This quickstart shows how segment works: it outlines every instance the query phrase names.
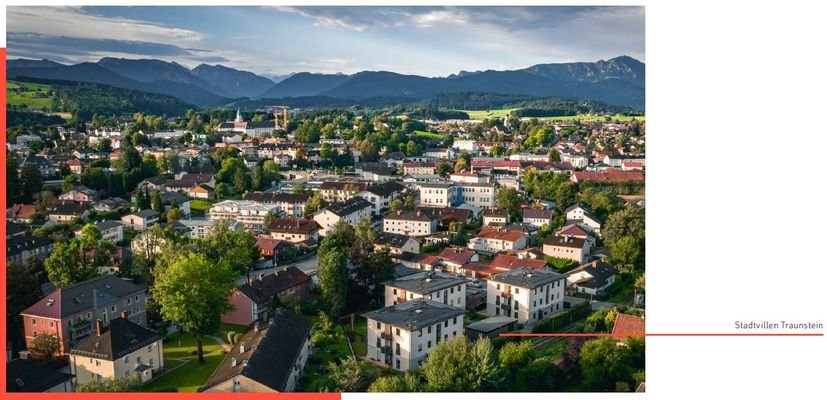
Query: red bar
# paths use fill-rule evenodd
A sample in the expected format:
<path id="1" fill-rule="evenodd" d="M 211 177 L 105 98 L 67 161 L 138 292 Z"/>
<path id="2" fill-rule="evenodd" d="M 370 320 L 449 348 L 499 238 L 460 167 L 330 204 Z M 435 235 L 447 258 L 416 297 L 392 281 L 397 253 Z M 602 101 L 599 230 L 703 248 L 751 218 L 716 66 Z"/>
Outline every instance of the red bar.
<path id="1" fill-rule="evenodd" d="M 626 337 L 671 336 L 685 336 L 689 337 L 696 336 L 721 336 L 726 337 L 730 336 L 737 337 L 755 336 L 770 337 L 793 337 L 797 336 L 812 337 L 823 337 L 825 333 L 655 333 L 633 334 L 592 333 L 504 333 L 499 335 L 502 337 Z"/>

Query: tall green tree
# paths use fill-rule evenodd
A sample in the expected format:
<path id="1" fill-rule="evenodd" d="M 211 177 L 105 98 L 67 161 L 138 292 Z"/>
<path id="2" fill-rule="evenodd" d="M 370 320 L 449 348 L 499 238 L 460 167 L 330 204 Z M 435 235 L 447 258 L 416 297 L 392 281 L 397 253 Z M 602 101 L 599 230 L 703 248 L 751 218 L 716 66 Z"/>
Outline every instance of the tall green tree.
<path id="1" fill-rule="evenodd" d="M 473 343 L 468 342 L 464 335 L 452 339 L 440 342 L 429 354 L 420 370 L 427 381 L 427 386 L 430 391 L 447 392 L 468 392 L 479 391 L 496 381 L 497 369 L 494 351 L 490 339 L 482 338 Z"/>
<path id="2" fill-rule="evenodd" d="M 248 273 L 258 259 L 259 253 L 255 245 L 256 240 L 251 231 L 247 229 L 231 229 L 227 221 L 219 221 L 213 227 L 210 232 L 199 244 L 199 251 L 206 255 L 208 259 L 227 263 L 236 274 L 240 275 L 244 275 Z"/>
<path id="3" fill-rule="evenodd" d="M 631 380 L 632 369 L 632 354 L 628 346 L 618 346 L 618 342 L 611 338 L 601 338 L 586 342 L 581 349 L 579 364 L 585 388 L 595 391 L 608 391 L 616 388 L 616 383 Z"/>
<path id="4" fill-rule="evenodd" d="M 45 356 L 49 360 L 51 360 L 54 354 L 60 350 L 60 340 L 56 335 L 44 333 L 35 337 L 32 342 L 32 348 L 37 352 Z"/>
<path id="5" fill-rule="evenodd" d="M 160 194 L 158 191 L 153 191 L 151 194 L 151 208 L 155 211 L 162 214 L 165 210 L 164 204 Z"/>
<path id="6" fill-rule="evenodd" d="M 220 328 L 221 314 L 234 310 L 229 298 L 235 287 L 235 274 L 228 262 L 211 260 L 203 255 L 190 252 L 175 259 L 171 264 L 160 269 L 151 290 L 155 302 L 159 305 L 161 316 L 166 320 L 176 323 L 195 336 L 197 347 L 198 362 L 204 365 L 203 344 L 203 336 L 214 333 Z"/>
<path id="7" fill-rule="evenodd" d="M 23 166 L 20 178 L 22 185 L 22 190 L 20 200 L 27 203 L 31 202 L 34 195 L 43 190 L 43 178 L 40 171 L 36 165 L 32 163 Z"/>
<path id="8" fill-rule="evenodd" d="M 346 258 L 341 243 L 336 236 L 329 235 L 323 239 L 318 251 L 318 255 L 319 265 L 318 269 L 319 283 L 323 300 L 328 309 L 328 314 L 335 316 L 340 316 L 346 305 L 348 293 L 349 278 L 346 263 Z"/>
<path id="9" fill-rule="evenodd" d="M 518 220 L 521 216 L 521 206 L 523 202 L 522 196 L 520 194 L 516 189 L 509 187 L 502 187 L 497 194 L 497 201 L 498 207 L 507 211 L 510 215 L 512 220 Z"/>
<path id="10" fill-rule="evenodd" d="M 20 197 L 20 179 L 18 173 L 19 166 L 16 158 L 13 153 L 7 152 L 6 159 L 6 190 L 8 201 L 11 204 L 21 202 Z"/>

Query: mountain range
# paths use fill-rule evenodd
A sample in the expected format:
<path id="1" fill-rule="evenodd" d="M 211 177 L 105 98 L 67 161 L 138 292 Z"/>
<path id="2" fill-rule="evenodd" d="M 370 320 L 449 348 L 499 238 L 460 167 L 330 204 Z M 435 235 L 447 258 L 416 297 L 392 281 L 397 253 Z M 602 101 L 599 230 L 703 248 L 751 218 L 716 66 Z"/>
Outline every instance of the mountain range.
<path id="1" fill-rule="evenodd" d="M 598 101 L 643 110 L 645 106 L 645 64 L 629 56 L 621 56 L 609 60 L 593 62 L 538 64 L 524 69 L 501 71 L 492 70 L 471 72 L 465 71 L 445 77 L 427 77 L 401 74 L 387 71 L 363 71 L 350 75 L 300 72 L 276 81 L 266 77 L 224 66 L 203 64 L 191 69 L 173 62 L 149 59 L 138 60 L 106 57 L 97 62 L 66 65 L 47 60 L 16 59 L 7 61 L 8 78 L 29 77 L 99 83 L 124 88 L 170 95 L 189 103 L 204 107 L 221 106 L 243 98 L 264 99 L 279 99 L 301 97 L 314 97 L 355 101 L 382 98 L 423 99 L 444 93 L 478 92 L 521 95 L 566 97 Z"/>

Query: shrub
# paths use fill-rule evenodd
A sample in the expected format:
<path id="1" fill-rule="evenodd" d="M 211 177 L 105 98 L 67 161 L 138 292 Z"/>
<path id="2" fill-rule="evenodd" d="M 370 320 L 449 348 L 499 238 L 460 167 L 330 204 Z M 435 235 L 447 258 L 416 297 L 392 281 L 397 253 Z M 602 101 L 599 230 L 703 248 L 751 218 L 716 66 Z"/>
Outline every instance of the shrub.
<path id="1" fill-rule="evenodd" d="M 552 333 L 557 332 L 568 325 L 585 317 L 591 312 L 591 306 L 589 302 L 583 302 L 570 308 L 566 311 L 557 314 L 537 322 L 532 329 L 532 333 Z"/>
<path id="2" fill-rule="evenodd" d="M 234 331 L 229 331 L 227 334 L 227 339 L 229 344 L 231 345 L 235 345 L 237 339 L 236 335 L 238 334 Z"/>

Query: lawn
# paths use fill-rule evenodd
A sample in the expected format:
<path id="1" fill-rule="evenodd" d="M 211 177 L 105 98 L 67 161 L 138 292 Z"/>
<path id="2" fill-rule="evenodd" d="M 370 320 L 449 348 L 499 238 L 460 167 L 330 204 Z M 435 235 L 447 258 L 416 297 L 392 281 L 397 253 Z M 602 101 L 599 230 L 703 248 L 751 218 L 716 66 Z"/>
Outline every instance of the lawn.
<path id="1" fill-rule="evenodd" d="M 430 138 L 441 139 L 445 138 L 448 135 L 436 133 L 424 131 L 417 130 L 413 132 L 416 135 Z"/>
<path id="2" fill-rule="evenodd" d="M 143 388 L 147 391 L 158 391 L 164 389 L 176 388 L 178 392 L 196 392 L 198 388 L 204 384 L 223 359 L 225 355 L 223 348 L 212 339 L 205 337 L 203 341 L 203 347 L 205 363 L 200 366 L 197 361 L 196 344 L 194 335 L 177 333 L 170 336 L 164 340 L 164 353 L 165 367 L 170 368 L 179 365 L 182 361 L 172 359 L 191 359 L 188 363 L 175 370 L 165 374 L 159 378 L 149 383 Z"/>
<path id="3" fill-rule="evenodd" d="M 568 344 L 567 338 L 561 338 L 552 341 L 546 345 L 543 346 L 535 350 L 536 357 L 548 357 L 554 360 L 561 358 Z"/>
<path id="4" fill-rule="evenodd" d="M 30 109 L 40 109 L 44 110 L 48 109 L 52 106 L 53 102 L 52 98 L 46 94 L 52 88 L 48 85 L 25 82 L 8 81 L 7 84 L 7 103 L 11 105 L 25 105 Z"/>
<path id="5" fill-rule="evenodd" d="M 221 323 L 219 330 L 219 333 L 224 336 L 230 331 L 234 331 L 237 333 L 243 333 L 247 330 L 247 326 L 241 325 Z"/>
<path id="6" fill-rule="evenodd" d="M 192 213 L 195 214 L 204 215 L 209 208 L 211 208 L 215 201 L 211 200 L 197 199 L 192 199 L 190 202 L 190 208 Z"/>
<path id="7" fill-rule="evenodd" d="M 464 112 L 468 114 L 470 119 L 475 120 L 483 120 L 489 118 L 501 118 L 507 115 L 511 112 L 519 108 L 512 108 L 510 109 L 481 110 L 455 110 Z"/>
<path id="8" fill-rule="evenodd" d="M 349 323 L 347 326 L 347 330 L 351 335 L 352 339 L 351 343 L 354 351 L 357 357 L 364 357 L 367 352 L 367 319 L 362 317 L 357 317 L 354 326 L 355 329 L 351 331 Z"/>

